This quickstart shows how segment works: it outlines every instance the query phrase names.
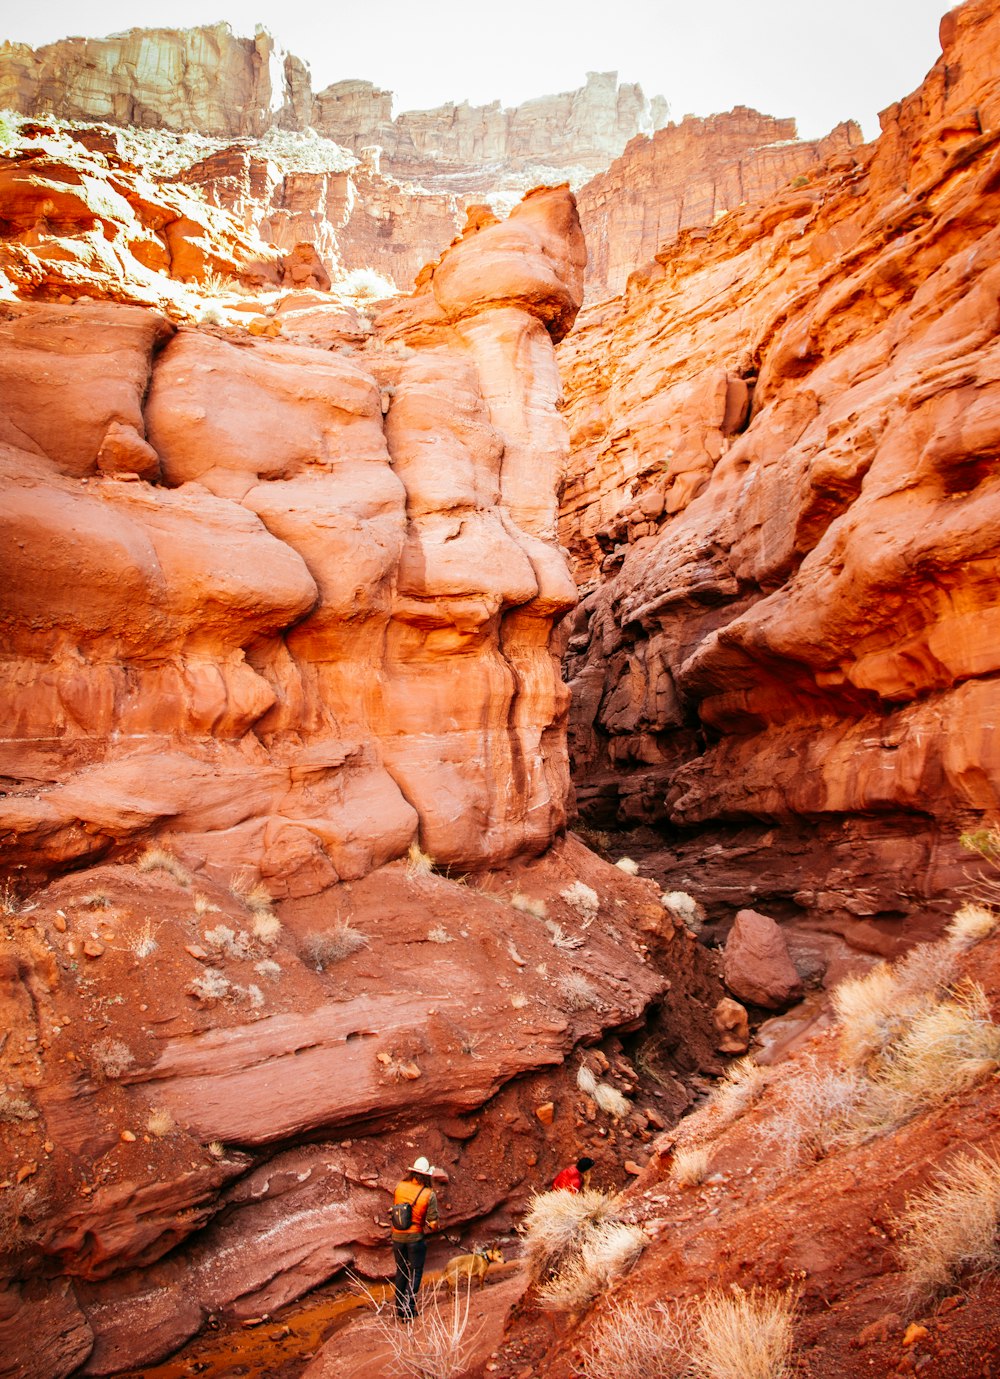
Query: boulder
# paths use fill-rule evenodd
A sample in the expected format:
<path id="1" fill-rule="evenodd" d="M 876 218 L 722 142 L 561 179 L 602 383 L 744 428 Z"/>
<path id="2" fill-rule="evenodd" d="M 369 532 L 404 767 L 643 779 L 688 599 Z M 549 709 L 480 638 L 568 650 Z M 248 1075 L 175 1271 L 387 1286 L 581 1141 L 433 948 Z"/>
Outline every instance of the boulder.
<path id="1" fill-rule="evenodd" d="M 786 941 L 777 923 L 771 918 L 752 910 L 741 910 L 737 915 L 726 943 L 723 955 L 723 978 L 726 986 L 735 996 L 754 1005 L 775 1010 L 784 1008 L 804 995 L 802 981 L 790 958 Z"/>

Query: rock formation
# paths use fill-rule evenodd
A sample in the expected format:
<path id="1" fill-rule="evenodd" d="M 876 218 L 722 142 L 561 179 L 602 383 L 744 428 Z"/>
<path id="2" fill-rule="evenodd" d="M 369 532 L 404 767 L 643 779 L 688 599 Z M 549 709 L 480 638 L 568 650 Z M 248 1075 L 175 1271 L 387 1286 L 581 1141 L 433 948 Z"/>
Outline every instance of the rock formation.
<path id="1" fill-rule="evenodd" d="M 447 1210 L 453 1227 L 508 1213 L 584 1139 L 647 1142 L 660 1115 L 637 1107 L 620 1129 L 580 1101 L 567 1060 L 575 1048 L 635 1027 L 674 981 L 670 1020 L 712 1062 L 709 1009 L 722 990 L 651 882 L 625 876 L 566 839 L 566 706 L 551 629 L 577 596 L 556 541 L 556 484 L 567 450 L 553 345 L 571 326 L 581 299 L 584 251 L 573 199 L 565 188 L 531 194 L 506 223 L 481 213 L 410 298 L 391 305 L 370 332 L 322 292 L 287 292 L 264 337 L 242 328 L 182 325 L 168 270 L 205 274 L 214 252 L 230 274 L 255 244 L 223 210 L 184 221 L 184 192 L 158 198 L 129 170 L 32 154 L 12 159 L 1 183 L 9 284 L 23 296 L 0 307 L 0 430 L 4 742 L 0 747 L 3 928 L 0 949 L 0 1372 L 21 1379 L 116 1372 L 166 1356 L 216 1312 L 259 1317 L 351 1264 L 384 1272 L 387 1192 L 415 1143 L 455 1174 Z M 664 1064 L 665 1110 L 678 1111 L 687 1095 Z M 161 302 L 163 311 L 97 298 Z"/>
<path id="2" fill-rule="evenodd" d="M 102 120 L 147 128 L 194 129 L 219 136 L 260 135 L 281 119 L 291 123 L 300 114 L 309 115 L 311 106 L 308 75 L 301 62 L 278 52 L 269 34 L 260 29 L 253 39 L 236 36 L 227 23 L 192 29 L 135 29 L 105 38 L 70 38 L 33 50 L 26 44 L 5 42 L 0 48 L 0 107 L 35 115 L 51 114 L 74 120 Z"/>
<path id="3" fill-rule="evenodd" d="M 588 181 L 579 192 L 579 209 L 589 253 L 587 286 L 589 300 L 621 291 L 630 273 L 688 228 L 709 225 L 725 213 L 743 205 L 764 202 L 797 176 L 803 178 L 833 153 L 846 151 L 863 143 L 859 127 L 851 121 L 841 125 L 820 141 L 799 141 L 794 119 L 776 119 L 741 106 L 731 111 L 704 119 L 687 116 L 680 125 L 669 124 L 649 137 L 637 136 L 608 168 Z"/>
<path id="4" fill-rule="evenodd" d="M 208 135 L 259 137 L 272 126 L 303 130 L 310 127 L 356 152 L 377 144 L 402 176 L 429 169 L 479 171 L 485 163 L 604 169 L 636 133 L 650 134 L 665 122 L 667 107 L 661 96 L 649 101 L 637 84 L 619 85 L 616 72 L 588 73 L 585 85 L 575 91 L 540 97 L 516 107 L 451 105 L 392 116 L 392 94 L 364 81 L 342 81 L 313 95 L 307 67 L 298 59 L 277 50 L 271 36 L 261 28 L 253 39 L 237 36 L 226 23 L 192 29 L 134 29 L 102 39 L 69 38 L 37 49 L 10 41 L 0 45 L 0 106 L 33 116 L 55 115 L 74 120 L 101 120 L 147 128 L 196 129 Z"/>
<path id="5" fill-rule="evenodd" d="M 877 145 L 841 153 L 761 209 L 740 209 L 709 228 L 689 231 L 632 280 L 624 300 L 593 309 L 561 350 L 574 455 L 563 501 L 563 536 L 591 593 L 569 626 L 578 799 L 588 817 L 666 826 L 676 850 L 660 859 L 673 884 L 735 909 L 751 895 L 853 924 L 861 916 L 904 914 L 963 877 L 957 838 L 962 825 L 997 811 L 996 686 L 996 538 L 1000 507 L 993 460 L 1000 416 L 996 311 L 1000 25 L 993 5 L 971 2 L 941 22 L 942 57 L 918 92 L 885 112 Z"/>

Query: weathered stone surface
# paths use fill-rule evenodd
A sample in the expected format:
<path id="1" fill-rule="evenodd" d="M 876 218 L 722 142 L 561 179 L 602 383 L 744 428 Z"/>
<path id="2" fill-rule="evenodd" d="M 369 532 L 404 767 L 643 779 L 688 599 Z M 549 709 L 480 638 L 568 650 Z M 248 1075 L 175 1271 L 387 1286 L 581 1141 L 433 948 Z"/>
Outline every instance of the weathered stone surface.
<path id="1" fill-rule="evenodd" d="M 769 1009 L 782 1009 L 803 995 L 802 983 L 789 955 L 788 947 L 779 925 L 771 918 L 747 908 L 738 912 L 726 942 L 723 957 L 723 979 L 728 989 L 742 1001 Z"/>
<path id="2" fill-rule="evenodd" d="M 253 39 L 235 35 L 227 23 L 191 29 L 135 29 L 105 38 L 68 38 L 34 50 L 25 44 L 5 42 L 0 48 L 0 106 L 29 114 L 50 113 L 68 119 L 101 120 L 150 128 L 195 129 L 214 135 L 260 135 L 275 123 L 286 106 L 291 114 L 303 101 L 303 81 L 308 92 L 308 76 L 299 64 L 276 51 L 273 39 L 262 30 Z"/>
<path id="3" fill-rule="evenodd" d="M 750 1037 L 747 1011 L 739 1002 L 729 997 L 725 997 L 717 1003 L 713 1015 L 713 1023 L 718 1035 L 716 1046 L 719 1052 L 732 1055 L 745 1053 L 749 1046 Z"/>
<path id="4" fill-rule="evenodd" d="M 998 809 L 1000 766 L 991 725 L 996 711 L 996 536 L 1000 504 L 990 459 L 1000 423 L 997 335 L 997 17 L 990 5 L 972 3 L 941 27 L 947 50 L 920 91 L 886 113 L 886 134 L 874 147 L 839 156 L 761 209 L 741 209 L 705 231 L 688 231 L 631 283 L 625 298 L 587 313 L 560 352 L 573 445 L 572 476 L 563 494 L 563 536 L 592 591 L 570 627 L 570 672 L 579 691 L 573 735 L 580 805 L 594 817 L 671 824 L 677 853 L 660 861 L 672 885 L 695 890 L 704 867 L 735 909 L 751 895 L 820 905 L 837 892 L 842 913 L 906 914 L 962 876 L 957 836 L 962 826 Z"/>
<path id="5" fill-rule="evenodd" d="M 586 183 L 579 193 L 581 221 L 590 251 L 588 270 L 588 298 L 592 300 L 621 291 L 629 275 L 689 227 L 708 225 L 725 213 L 745 204 L 763 203 L 794 178 L 803 179 L 833 153 L 846 152 L 862 143 L 861 131 L 853 121 L 840 125 L 821 141 L 799 141 L 794 119 L 776 119 L 743 106 L 706 118 L 686 117 L 679 125 L 669 124 L 650 135 L 638 135 L 609 167 Z"/>
<path id="6" fill-rule="evenodd" d="M 552 623 L 576 598 L 555 539 L 555 486 L 566 451 L 552 341 L 571 324 L 581 289 L 583 244 L 568 191 L 531 196 L 509 221 L 470 234 L 441 261 L 423 296 L 388 313 L 393 344 L 372 366 L 340 354 L 260 340 L 253 348 L 194 330 L 175 334 L 154 316 L 111 308 L 13 308 L 2 328 L 10 423 L 4 457 L 8 580 L 4 591 L 10 718 L 3 773 L 16 778 L 33 756 L 46 760 L 49 785 L 6 795 L 4 830 L 9 861 L 38 869 L 100 855 L 159 824 L 215 869 L 248 865 L 299 894 L 366 872 L 404 851 L 420 825 L 422 845 L 440 862 L 468 865 L 545 847 L 565 821 L 567 782 L 562 736 L 567 698 L 548 641 Z M 43 658 L 48 691 L 38 693 L 37 658 Z M 39 346 L 49 358 L 45 372 L 34 367 Z M 154 470 L 161 483 L 134 482 Z M 108 356 L 117 366 L 103 385 Z"/>

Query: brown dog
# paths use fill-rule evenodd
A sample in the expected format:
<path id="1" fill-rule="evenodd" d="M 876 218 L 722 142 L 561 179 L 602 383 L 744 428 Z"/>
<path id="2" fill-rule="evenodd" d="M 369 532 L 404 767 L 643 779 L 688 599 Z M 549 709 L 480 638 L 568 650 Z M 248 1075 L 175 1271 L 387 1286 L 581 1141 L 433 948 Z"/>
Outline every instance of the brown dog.
<path id="1" fill-rule="evenodd" d="M 454 1292 L 460 1280 L 465 1279 L 471 1287 L 473 1279 L 477 1279 L 480 1288 L 484 1287 L 486 1274 L 491 1263 L 503 1262 L 503 1255 L 498 1247 L 491 1246 L 483 1248 L 477 1248 L 471 1253 L 453 1257 L 444 1268 L 442 1278 Z"/>

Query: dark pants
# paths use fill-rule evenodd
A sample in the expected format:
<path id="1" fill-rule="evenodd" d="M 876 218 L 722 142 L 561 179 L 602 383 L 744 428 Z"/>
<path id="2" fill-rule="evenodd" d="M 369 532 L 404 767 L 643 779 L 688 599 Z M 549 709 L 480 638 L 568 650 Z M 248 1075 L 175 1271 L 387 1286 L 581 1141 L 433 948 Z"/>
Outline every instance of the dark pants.
<path id="1" fill-rule="evenodd" d="M 397 1316 L 403 1320 L 410 1320 L 417 1314 L 416 1297 L 420 1287 L 426 1256 L 427 1247 L 425 1237 L 419 1236 L 410 1241 L 393 1243 L 393 1252 L 396 1269 L 395 1280 L 395 1305 Z"/>

